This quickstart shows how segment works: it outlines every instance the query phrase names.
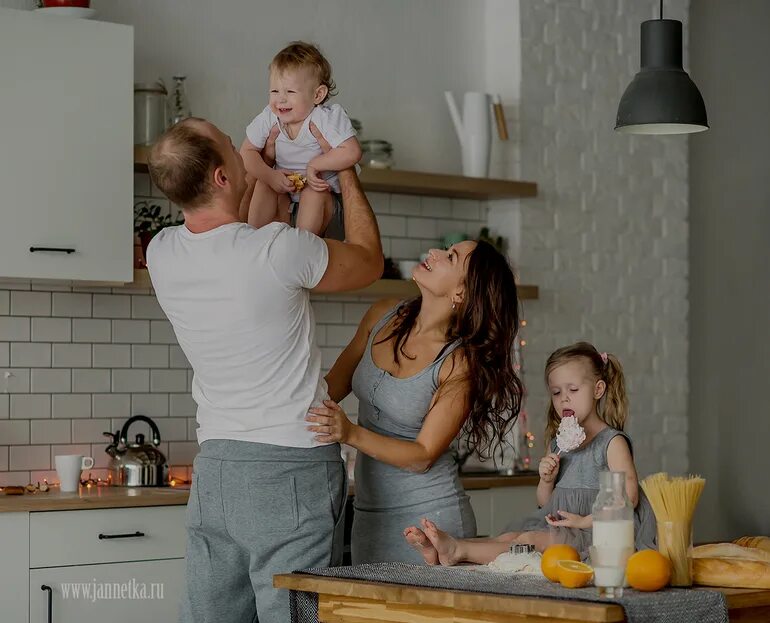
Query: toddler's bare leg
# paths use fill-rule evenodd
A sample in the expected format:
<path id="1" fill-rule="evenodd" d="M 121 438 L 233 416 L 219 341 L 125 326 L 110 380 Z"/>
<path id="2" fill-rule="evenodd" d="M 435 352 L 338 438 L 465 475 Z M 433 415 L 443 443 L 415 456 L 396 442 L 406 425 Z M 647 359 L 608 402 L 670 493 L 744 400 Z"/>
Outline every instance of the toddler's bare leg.
<path id="1" fill-rule="evenodd" d="M 308 186 L 301 191 L 299 207 L 296 223 L 297 228 L 306 230 L 318 235 L 322 234 L 331 217 L 333 209 L 333 197 L 329 191 L 316 191 Z"/>
<path id="2" fill-rule="evenodd" d="M 543 552 L 550 544 L 550 536 L 548 532 L 544 531 L 533 531 L 521 533 L 515 540 L 516 542 L 522 544 L 533 544 L 538 552 Z"/>
<path id="3" fill-rule="evenodd" d="M 278 211 L 279 195 L 269 186 L 261 180 L 257 180 L 255 184 L 248 213 L 248 223 L 254 227 L 258 228 L 276 220 Z"/>
<path id="4" fill-rule="evenodd" d="M 470 562 L 478 564 L 487 564 L 493 560 L 500 554 L 509 550 L 510 541 L 465 539 L 457 539 L 439 529 L 431 520 L 421 520 L 424 532 L 436 550 L 440 563 L 447 566 L 454 565 L 460 562 Z"/>

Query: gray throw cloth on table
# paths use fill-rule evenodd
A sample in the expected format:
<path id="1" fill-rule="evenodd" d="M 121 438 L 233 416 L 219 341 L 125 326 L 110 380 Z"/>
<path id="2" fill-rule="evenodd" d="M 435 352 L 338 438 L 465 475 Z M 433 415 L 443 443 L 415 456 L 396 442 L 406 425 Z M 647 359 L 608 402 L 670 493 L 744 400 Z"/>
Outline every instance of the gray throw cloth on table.
<path id="1" fill-rule="evenodd" d="M 611 600 L 600 598 L 596 588 L 566 589 L 539 576 L 507 574 L 455 567 L 425 566 L 396 563 L 375 563 L 344 567 L 318 568 L 299 571 L 306 574 L 429 588 L 532 597 L 539 597 L 618 604 L 623 606 L 628 623 L 728 623 L 727 605 L 723 593 L 709 590 L 671 589 L 648 593 L 625 589 L 623 598 Z M 318 602 L 316 594 L 290 591 L 291 623 L 318 623 Z"/>

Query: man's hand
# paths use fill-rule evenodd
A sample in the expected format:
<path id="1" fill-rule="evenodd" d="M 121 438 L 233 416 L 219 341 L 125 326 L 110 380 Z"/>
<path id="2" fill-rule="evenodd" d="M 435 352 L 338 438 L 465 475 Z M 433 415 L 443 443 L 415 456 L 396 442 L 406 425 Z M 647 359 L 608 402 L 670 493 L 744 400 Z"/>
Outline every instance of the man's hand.
<path id="1" fill-rule="evenodd" d="M 332 148 L 331 146 L 320 131 L 315 124 L 311 121 L 309 125 L 309 129 L 312 135 L 316 138 L 324 154 L 329 152 Z"/>
<path id="2" fill-rule="evenodd" d="M 315 424 L 307 427 L 307 429 L 316 434 L 315 439 L 320 442 L 325 443 L 339 442 L 343 444 L 347 442 L 354 426 L 350 421 L 342 408 L 336 402 L 329 400 L 324 400 L 324 407 L 316 407 L 309 410 L 310 415 L 306 416 L 305 420 Z"/>
<path id="3" fill-rule="evenodd" d="M 280 132 L 279 126 L 276 123 L 271 129 L 261 153 L 263 160 L 267 166 L 274 167 L 276 158 L 275 146 L 276 140 Z"/>

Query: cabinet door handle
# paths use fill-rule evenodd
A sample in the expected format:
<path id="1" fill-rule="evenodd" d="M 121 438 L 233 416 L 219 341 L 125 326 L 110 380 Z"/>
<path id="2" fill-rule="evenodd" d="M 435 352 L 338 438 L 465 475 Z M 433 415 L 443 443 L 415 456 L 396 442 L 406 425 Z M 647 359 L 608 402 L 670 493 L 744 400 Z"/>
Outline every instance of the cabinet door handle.
<path id="1" fill-rule="evenodd" d="M 52 623 L 53 619 L 52 618 L 52 588 L 47 585 L 42 585 L 41 590 L 48 592 L 47 599 L 47 619 L 48 623 Z"/>
<path id="2" fill-rule="evenodd" d="M 56 252 L 70 254 L 75 253 L 77 249 L 71 248 L 43 247 L 37 247 L 33 246 L 29 248 L 29 252 L 33 253 L 38 252 Z"/>
<path id="3" fill-rule="evenodd" d="M 99 540 L 110 539 L 131 538 L 144 537 L 145 533 L 138 531 L 133 533 L 117 534 L 106 534 L 100 533 L 98 536 Z"/>

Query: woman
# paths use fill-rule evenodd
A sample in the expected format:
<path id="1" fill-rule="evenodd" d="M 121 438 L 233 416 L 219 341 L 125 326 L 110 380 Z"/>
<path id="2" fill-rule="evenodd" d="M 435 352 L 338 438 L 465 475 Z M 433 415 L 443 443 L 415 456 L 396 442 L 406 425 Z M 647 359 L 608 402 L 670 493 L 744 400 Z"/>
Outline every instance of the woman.
<path id="1" fill-rule="evenodd" d="M 364 316 L 356 334 L 326 377 L 331 400 L 309 413 L 309 428 L 320 442 L 342 442 L 357 448 L 355 510 L 352 535 L 352 563 L 395 561 L 423 564 L 423 557 L 404 540 L 404 530 L 423 517 L 440 520 L 454 536 L 473 537 L 477 528 L 468 497 L 465 493 L 449 446 L 464 428 L 471 446 L 487 454 L 513 425 L 520 409 L 522 386 L 514 370 L 513 347 L 519 324 L 517 290 L 507 259 L 487 243 L 466 241 L 445 250 L 431 250 L 426 261 L 414 269 L 413 278 L 420 290 L 420 297 L 404 302 L 388 300 L 375 303 Z M 359 399 L 358 425 L 352 424 L 338 404 L 352 390 Z"/>

